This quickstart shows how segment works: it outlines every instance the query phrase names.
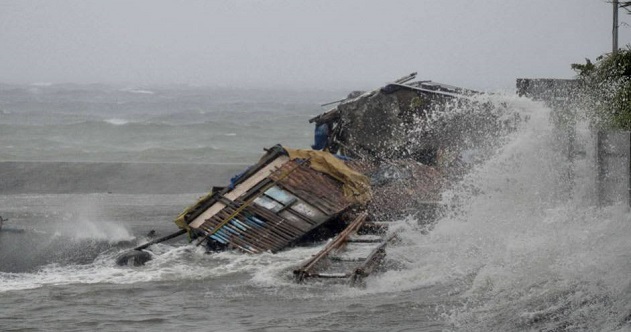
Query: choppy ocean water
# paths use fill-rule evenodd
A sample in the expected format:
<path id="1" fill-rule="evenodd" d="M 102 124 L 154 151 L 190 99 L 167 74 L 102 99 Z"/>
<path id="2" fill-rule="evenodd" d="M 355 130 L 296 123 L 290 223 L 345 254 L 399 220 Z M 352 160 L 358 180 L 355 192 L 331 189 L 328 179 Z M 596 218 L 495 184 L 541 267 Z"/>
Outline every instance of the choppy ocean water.
<path id="1" fill-rule="evenodd" d="M 310 141 L 312 131 L 306 119 L 321 112 L 319 105 L 322 101 L 340 97 L 340 92 L 322 91 L 307 92 L 293 91 L 213 89 L 188 87 L 163 87 L 150 90 L 91 85 L 18 86 L 4 85 L 0 87 L 0 160 L 144 162 L 251 163 L 261 152 L 263 147 L 279 143 L 305 145 Z"/>
<path id="2" fill-rule="evenodd" d="M 506 137 L 496 152 L 444 195 L 451 208 L 428 234 L 411 219 L 398 221 L 402 241 L 388 250 L 388 270 L 368 279 L 365 289 L 316 282 L 298 286 L 291 278 L 291 269 L 317 251 L 317 247 L 296 248 L 279 253 L 254 256 L 228 252 L 209 255 L 182 239 L 154 246 L 155 258 L 143 267 L 115 267 L 114 256 L 141 241 L 151 228 L 164 235 L 175 229 L 170 220 L 211 186 L 225 184 L 228 176 L 257 160 L 264 147 L 279 143 L 306 148 L 311 142 L 312 127 L 306 121 L 323 110 L 318 105 L 344 96 L 345 92 L 273 92 L 181 87 L 138 89 L 95 86 L 2 86 L 0 90 L 0 215 L 9 219 L 0 233 L 0 331 L 95 330 L 322 331 L 628 331 L 631 318 L 630 257 L 631 216 L 624 205 L 599 208 L 593 204 L 593 138 L 587 126 L 579 128 L 579 143 L 587 152 L 571 166 L 559 153 L 549 110 L 541 104 L 512 96 L 499 96 L 494 100 L 529 118 L 517 131 Z M 568 190 L 566 168 L 571 167 L 575 176 Z"/>

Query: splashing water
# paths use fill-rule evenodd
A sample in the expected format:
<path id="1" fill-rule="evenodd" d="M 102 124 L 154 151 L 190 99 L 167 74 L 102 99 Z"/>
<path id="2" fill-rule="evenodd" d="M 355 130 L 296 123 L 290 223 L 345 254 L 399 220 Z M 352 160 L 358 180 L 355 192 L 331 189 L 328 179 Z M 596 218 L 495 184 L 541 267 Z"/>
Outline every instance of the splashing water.
<path id="1" fill-rule="evenodd" d="M 229 301 L 237 301 L 240 296 L 250 301 L 242 285 L 271 290 L 266 295 L 292 299 L 313 296 L 319 309 L 322 297 L 340 302 L 346 298 L 378 302 L 379 295 L 387 294 L 394 299 L 420 289 L 439 298 L 459 299 L 456 304 L 446 300 L 432 312 L 456 331 L 506 331 L 519 330 L 568 331 L 625 331 L 631 318 L 631 290 L 629 284 L 631 249 L 631 217 L 626 206 L 617 205 L 600 208 L 594 205 L 594 166 L 593 137 L 585 124 L 578 126 L 577 142 L 586 153 L 571 163 L 563 151 L 557 130 L 550 120 L 552 111 L 541 104 L 515 97 L 492 97 L 529 121 L 520 122 L 518 129 L 502 138 L 498 148 L 490 158 L 478 165 L 443 196 L 449 210 L 428 233 L 421 230 L 414 220 L 401 221 L 400 243 L 388 248 L 388 258 L 400 268 L 367 278 L 367 289 L 332 288 L 327 285 L 294 285 L 291 279 L 291 269 L 314 253 L 319 248 L 296 248 L 276 254 L 244 255 L 227 252 L 209 256 L 194 246 L 153 246 L 154 259 L 142 268 L 116 267 L 113 260 L 123 249 L 113 248 L 85 264 L 49 264 L 34 272 L 24 273 L 0 273 L 0 293 L 51 286 L 83 284 L 130 284 L 168 281 L 171 288 L 182 281 L 210 281 L 198 283 L 205 286 L 240 277 L 239 282 L 228 282 L 225 291 L 200 289 L 196 297 L 233 296 Z M 131 239 L 132 233 L 117 224 L 99 221 L 98 202 L 87 201 L 74 203 L 85 208 L 68 218 L 68 224 L 84 223 L 79 230 L 59 228 L 60 235 L 80 240 L 123 241 Z M 387 307 L 376 305 L 372 315 Z"/>
<path id="2" fill-rule="evenodd" d="M 461 183 L 445 193 L 445 201 L 453 210 L 447 213 L 426 236 L 418 232 L 401 232 L 402 244 L 389 249 L 388 256 L 404 266 L 401 270 L 388 272 L 370 282 L 368 287 L 380 292 L 402 291 L 440 285 L 449 285 L 450 293 L 460 296 L 463 305 L 443 310 L 442 316 L 458 330 L 498 331 L 517 330 L 622 330 L 628 322 L 631 311 L 631 290 L 629 286 L 631 247 L 631 217 L 626 206 L 595 207 L 590 192 L 594 178 L 592 152 L 586 151 L 585 158 L 570 163 L 559 147 L 558 136 L 550 119 L 551 110 L 540 104 L 524 99 L 514 98 L 509 102 L 513 108 L 530 117 L 487 162 L 476 167 Z M 579 126 L 580 143 L 587 151 L 593 145 L 589 131 Z M 567 177 L 568 169 L 575 173 L 574 178 Z"/>
<path id="3" fill-rule="evenodd" d="M 87 195 L 79 199 L 74 200 L 65 207 L 66 214 L 64 219 L 56 224 L 56 233 L 60 236 L 68 237 L 75 241 L 87 240 L 106 241 L 112 244 L 124 241 L 133 241 L 135 237 L 128 228 L 121 224 L 103 219 L 103 212 L 98 197 L 93 195 Z"/>
<path id="4" fill-rule="evenodd" d="M 131 284 L 143 282 L 210 280 L 238 274 L 251 275 L 252 283 L 261 287 L 275 287 L 281 285 L 294 285 L 289 275 L 290 269 L 294 267 L 295 262 L 305 260 L 316 252 L 318 248 L 300 248 L 275 254 L 265 253 L 258 255 L 247 255 L 230 252 L 223 252 L 208 256 L 204 248 L 193 245 L 177 246 L 159 244 L 152 247 L 153 259 L 144 266 L 136 268 L 115 266 L 114 259 L 121 253 L 130 249 L 113 249 L 102 253 L 92 263 L 67 265 L 51 264 L 43 267 L 34 273 L 0 273 L 0 293 L 10 291 L 38 288 L 45 286 L 109 283 L 114 284 Z"/>
<path id="5" fill-rule="evenodd" d="M 67 236 L 76 241 L 87 240 L 106 241 L 111 244 L 115 244 L 121 242 L 134 240 L 135 236 L 123 225 L 111 221 L 87 219 L 79 219 L 74 221 L 63 223 L 58 225 L 58 232 L 54 234 L 61 236 Z"/>

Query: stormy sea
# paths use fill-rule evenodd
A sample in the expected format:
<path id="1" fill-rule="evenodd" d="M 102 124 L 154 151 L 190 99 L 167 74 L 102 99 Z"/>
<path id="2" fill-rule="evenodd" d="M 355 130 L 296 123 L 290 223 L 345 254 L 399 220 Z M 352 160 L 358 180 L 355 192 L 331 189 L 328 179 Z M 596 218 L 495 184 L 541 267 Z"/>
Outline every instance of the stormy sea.
<path id="1" fill-rule="evenodd" d="M 550 109 L 541 103 L 507 93 L 483 97 L 525 118 L 515 130 L 498 139 L 491 154 L 445 191 L 443 200 L 447 209 L 429 230 L 410 217 L 395 221 L 400 241 L 388 248 L 384 270 L 367 278 L 365 287 L 351 288 L 344 284 L 319 281 L 295 284 L 291 271 L 320 249 L 319 244 L 293 248 L 274 254 L 249 255 L 235 252 L 207 254 L 184 237 L 151 247 L 154 258 L 143 267 L 115 266 L 116 256 L 145 241 L 151 229 L 160 236 L 178 230 L 171 220 L 214 186 L 226 185 L 231 177 L 259 159 L 264 149 L 279 143 L 296 148 L 309 148 L 314 131 L 307 119 L 327 110 L 319 105 L 345 97 L 349 91 L 286 91 L 196 87 L 192 86 L 138 87 L 33 84 L 29 85 L 0 85 L 0 216 L 7 220 L 0 231 L 0 331 L 166 331 L 629 331 L 631 319 L 631 213 L 623 202 L 602 206 L 595 203 L 594 134 L 588 124 L 577 124 L 576 143 L 581 153 L 570 161 L 563 152 Z"/>

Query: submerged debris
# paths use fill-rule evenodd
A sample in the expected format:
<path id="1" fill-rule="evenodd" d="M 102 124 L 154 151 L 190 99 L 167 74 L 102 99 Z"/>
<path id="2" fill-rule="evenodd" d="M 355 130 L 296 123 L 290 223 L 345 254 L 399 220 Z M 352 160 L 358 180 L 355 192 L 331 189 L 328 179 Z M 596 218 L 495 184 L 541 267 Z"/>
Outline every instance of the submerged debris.
<path id="1" fill-rule="evenodd" d="M 149 252 L 140 250 L 132 250 L 122 254 L 116 258 L 116 264 L 120 266 L 142 266 L 148 261 L 152 259 L 152 255 Z"/>

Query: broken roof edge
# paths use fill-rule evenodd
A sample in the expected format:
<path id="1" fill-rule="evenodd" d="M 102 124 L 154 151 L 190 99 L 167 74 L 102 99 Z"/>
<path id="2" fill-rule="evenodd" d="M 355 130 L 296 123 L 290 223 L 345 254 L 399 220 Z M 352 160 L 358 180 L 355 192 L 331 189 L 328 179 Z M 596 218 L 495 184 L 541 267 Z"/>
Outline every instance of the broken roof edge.
<path id="1" fill-rule="evenodd" d="M 372 198 L 372 192 L 369 178 L 363 174 L 353 169 L 335 155 L 327 151 L 307 149 L 296 149 L 284 148 L 287 152 L 291 160 L 298 159 L 306 159 L 310 161 L 310 167 L 314 170 L 328 175 L 343 184 L 342 189 L 345 197 L 352 202 L 364 205 L 368 203 Z"/>
<path id="2" fill-rule="evenodd" d="M 323 104 L 328 105 L 338 103 L 335 107 L 310 119 L 309 123 L 317 122 L 317 124 L 331 120 L 339 112 L 338 107 L 342 105 L 356 102 L 364 98 L 368 98 L 380 92 L 388 94 L 395 92 L 399 89 L 406 89 L 431 94 L 454 98 L 469 99 L 474 95 L 482 94 L 482 92 L 427 80 L 423 80 L 409 83 L 406 83 L 416 78 L 417 73 L 415 72 L 398 79 L 391 83 L 387 83 L 383 86 L 376 89 L 365 92 L 355 97 L 342 99 L 331 103 Z"/>
<path id="3" fill-rule="evenodd" d="M 379 91 L 383 88 L 382 87 L 369 91 L 365 92 L 358 96 L 353 98 L 348 98 L 337 101 L 339 107 L 339 104 L 342 104 L 354 102 L 363 98 L 369 97 L 376 93 L 381 92 Z M 322 117 L 328 118 L 330 115 L 330 113 L 335 113 L 337 109 L 337 106 L 328 111 L 310 119 L 309 118 L 309 123 L 318 122 Z M 407 82 L 416 78 L 417 72 L 414 72 L 410 74 L 400 78 L 390 84 L 402 84 Z"/>
<path id="4" fill-rule="evenodd" d="M 205 211 L 218 201 L 220 197 L 221 197 L 230 191 L 237 185 L 241 183 L 277 158 L 277 157 L 286 153 L 281 145 L 277 144 L 269 148 L 263 149 L 267 152 L 259 159 L 259 161 L 252 165 L 242 172 L 237 174 L 230 179 L 230 184 L 217 191 L 212 190 L 204 196 L 200 197 L 196 203 L 185 208 L 173 221 L 180 229 L 190 230 L 189 224 L 199 217 Z"/>

